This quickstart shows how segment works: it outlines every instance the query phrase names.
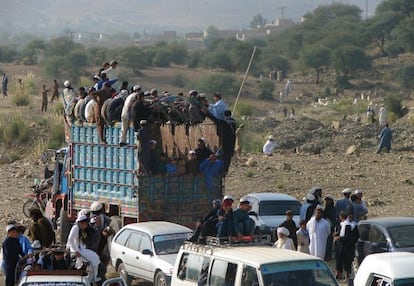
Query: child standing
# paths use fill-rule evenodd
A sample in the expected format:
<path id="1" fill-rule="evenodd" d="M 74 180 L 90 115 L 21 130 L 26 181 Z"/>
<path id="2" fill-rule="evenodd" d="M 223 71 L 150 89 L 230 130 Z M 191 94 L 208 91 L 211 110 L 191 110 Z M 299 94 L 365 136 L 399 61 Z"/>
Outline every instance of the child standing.
<path id="1" fill-rule="evenodd" d="M 46 85 L 44 83 L 42 91 L 42 103 L 41 110 L 42 112 L 46 112 L 47 111 L 48 99 L 48 93 L 51 91 L 48 89 L 46 89 Z"/>
<path id="2" fill-rule="evenodd" d="M 3 265 L 4 269 L 3 270 L 5 274 L 5 286 L 14 286 L 15 282 L 15 270 L 20 258 L 24 256 L 24 254 L 18 239 L 19 233 L 15 225 L 10 224 L 6 228 L 7 236 L 2 245 L 3 249 Z"/>

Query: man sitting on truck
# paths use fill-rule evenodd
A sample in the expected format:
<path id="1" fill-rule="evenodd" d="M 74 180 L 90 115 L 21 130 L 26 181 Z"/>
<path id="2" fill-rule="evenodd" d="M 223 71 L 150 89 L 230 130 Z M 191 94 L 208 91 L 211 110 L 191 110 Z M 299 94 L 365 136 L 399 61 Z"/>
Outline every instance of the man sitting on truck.
<path id="1" fill-rule="evenodd" d="M 240 201 L 239 207 L 234 211 L 235 224 L 236 230 L 236 234 L 240 236 L 250 236 L 254 234 L 255 227 L 255 223 L 254 222 L 249 216 L 248 212 L 250 209 L 250 201 L 244 198 L 243 197 Z"/>
<path id="2" fill-rule="evenodd" d="M 217 230 L 217 237 L 220 238 L 226 238 L 236 236 L 237 232 L 236 233 L 235 220 L 233 210 L 232 208 L 234 200 L 232 196 L 227 195 L 223 199 L 222 205 L 221 209 L 217 212 L 218 217 Z"/>

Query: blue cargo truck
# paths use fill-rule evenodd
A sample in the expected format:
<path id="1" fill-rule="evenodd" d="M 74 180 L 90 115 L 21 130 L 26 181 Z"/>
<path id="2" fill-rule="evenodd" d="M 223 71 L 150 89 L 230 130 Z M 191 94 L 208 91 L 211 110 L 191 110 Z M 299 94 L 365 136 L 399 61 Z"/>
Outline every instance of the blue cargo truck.
<path id="1" fill-rule="evenodd" d="M 95 125 L 84 124 L 81 126 L 71 125 L 69 146 L 56 151 L 56 160 L 53 189 L 53 207 L 48 207 L 49 215 L 58 221 L 58 226 L 62 243 L 66 241 L 70 225 L 76 218 L 76 214 L 82 209 L 88 209 L 93 202 L 98 201 L 106 203 L 106 212 L 112 217 L 113 225 L 116 231 L 121 225 L 136 222 L 154 220 L 166 220 L 192 227 L 198 219 L 208 212 L 213 199 L 222 198 L 224 177 L 216 177 L 208 190 L 203 175 L 138 175 L 138 149 L 133 128 L 128 129 L 128 145 L 119 147 L 120 126 L 107 126 L 105 130 L 106 144 L 100 144 Z M 185 155 L 191 150 L 196 148 L 198 139 L 203 137 L 211 150 L 218 150 L 220 143 L 216 125 L 212 122 L 207 121 L 193 126 L 164 124 L 151 126 L 152 134 L 157 142 L 158 152 L 164 152 L 170 156 Z"/>

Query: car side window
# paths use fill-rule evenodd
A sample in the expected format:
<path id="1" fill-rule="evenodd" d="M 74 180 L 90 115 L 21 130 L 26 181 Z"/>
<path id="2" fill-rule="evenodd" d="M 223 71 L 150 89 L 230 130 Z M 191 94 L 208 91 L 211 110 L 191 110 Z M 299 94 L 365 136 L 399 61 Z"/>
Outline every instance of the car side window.
<path id="1" fill-rule="evenodd" d="M 121 245 L 126 246 L 126 243 L 129 237 L 132 232 L 132 231 L 128 229 L 124 229 L 116 238 L 115 241 L 116 243 Z"/>
<path id="2" fill-rule="evenodd" d="M 219 286 L 224 285 L 229 286 L 233 286 L 235 285 L 235 281 L 237 270 L 237 264 L 236 264 L 221 260 L 214 260 L 211 271 L 210 276 L 210 284 L 208 285 L 215 286 Z"/>
<path id="3" fill-rule="evenodd" d="M 186 280 L 196 282 L 199 286 L 207 284 L 207 280 L 209 267 L 210 263 L 210 258 L 205 256 L 196 254 L 188 253 L 184 253 L 181 258 L 181 259 L 178 271 L 178 278 L 182 280 Z"/>
<path id="4" fill-rule="evenodd" d="M 391 284 L 391 280 L 389 278 L 374 274 L 372 277 L 372 280 L 370 284 L 368 285 L 373 286 L 390 286 Z"/>
<path id="5" fill-rule="evenodd" d="M 362 241 L 369 241 L 369 237 L 370 225 L 368 224 L 360 224 L 359 226 L 358 224 L 359 238 Z"/>
<path id="6" fill-rule="evenodd" d="M 149 236 L 145 234 L 141 234 L 141 242 L 138 250 L 141 252 L 146 249 L 149 250 L 153 251 L 152 249 L 151 240 Z"/>
<path id="7" fill-rule="evenodd" d="M 139 251 L 139 248 L 141 239 L 141 235 L 139 233 L 135 232 L 133 232 L 130 237 L 127 244 L 127 247 L 133 250 Z"/>
<path id="8" fill-rule="evenodd" d="M 258 281 L 257 272 L 255 268 L 251 266 L 247 265 L 245 265 L 243 266 L 242 279 L 241 286 L 250 286 L 259 285 Z"/>
<path id="9" fill-rule="evenodd" d="M 378 227 L 374 226 L 373 226 L 371 230 L 371 242 L 376 243 L 386 243 L 387 241 L 385 236 L 381 230 Z"/>

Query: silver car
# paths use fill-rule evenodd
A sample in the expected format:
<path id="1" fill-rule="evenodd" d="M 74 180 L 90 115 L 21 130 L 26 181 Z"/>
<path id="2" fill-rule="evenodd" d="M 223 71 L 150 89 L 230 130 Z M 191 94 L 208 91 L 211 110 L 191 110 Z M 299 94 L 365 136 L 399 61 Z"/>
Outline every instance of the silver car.
<path id="1" fill-rule="evenodd" d="M 286 220 L 286 210 L 292 210 L 294 215 L 293 219 L 298 226 L 301 205 L 300 201 L 290 195 L 279 193 L 250 193 L 243 197 L 248 199 L 252 208 L 248 215 L 254 220 L 256 227 L 262 233 L 271 234 L 280 224 Z"/>
<path id="2" fill-rule="evenodd" d="M 184 242 L 191 234 L 192 230 L 184 226 L 164 221 L 153 221 L 151 222 L 145 222 L 130 224 L 123 227 L 114 237 L 112 243 L 110 252 L 112 265 L 122 278 L 130 285 L 132 278 L 139 278 L 148 281 L 153 282 L 154 286 L 165 285 L 169 285 L 170 283 L 176 257 L 181 246 Z"/>

